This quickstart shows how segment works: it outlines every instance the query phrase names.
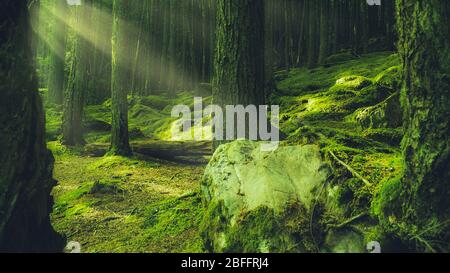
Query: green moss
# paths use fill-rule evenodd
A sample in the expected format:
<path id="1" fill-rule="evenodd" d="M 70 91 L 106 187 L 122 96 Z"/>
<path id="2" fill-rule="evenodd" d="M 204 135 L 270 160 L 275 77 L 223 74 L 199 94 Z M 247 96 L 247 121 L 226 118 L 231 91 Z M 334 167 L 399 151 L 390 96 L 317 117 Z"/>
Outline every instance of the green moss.
<path id="1" fill-rule="evenodd" d="M 387 220 L 392 223 L 397 221 L 397 217 L 401 212 L 401 207 L 398 201 L 401 195 L 402 191 L 402 175 L 386 180 L 380 183 L 379 187 L 372 203 L 372 212 L 384 222 L 387 215 L 388 219 Z"/>
<path id="2" fill-rule="evenodd" d="M 201 230 L 206 249 L 210 251 L 215 251 L 237 253 L 251 253 L 258 252 L 262 253 L 277 252 L 281 253 L 292 252 L 314 252 L 318 249 L 311 237 L 310 228 L 310 215 L 305 208 L 297 203 L 289 204 L 283 213 L 277 213 L 272 209 L 265 207 L 258 208 L 249 212 L 244 212 L 236 219 L 228 219 L 227 213 L 222 202 L 217 202 L 208 203 L 208 208 L 202 221 Z M 319 223 L 314 221 L 314 232 L 317 236 L 316 240 L 321 241 L 321 235 Z"/>
<path id="3" fill-rule="evenodd" d="M 48 141 L 52 141 L 57 140 L 59 136 L 62 132 L 62 113 L 61 108 L 62 107 L 53 105 L 46 108 L 46 138 Z"/>
<path id="4" fill-rule="evenodd" d="M 227 221 L 226 215 L 228 214 L 224 205 L 222 201 L 207 202 L 207 207 L 204 215 L 200 223 L 200 233 L 202 237 L 204 244 L 205 249 L 209 252 L 214 252 L 215 249 L 223 249 L 227 247 L 227 242 L 225 236 Z M 213 240 L 218 235 L 223 240 Z"/>
<path id="5" fill-rule="evenodd" d="M 380 128 L 376 129 L 371 129 L 364 131 L 363 136 L 369 139 L 391 145 L 398 148 L 403 137 L 403 129 L 399 128 L 394 129 L 390 128 Z"/>
<path id="6" fill-rule="evenodd" d="M 182 252 L 203 252 L 202 242 L 200 236 L 191 236 L 192 233 L 196 234 L 199 227 L 201 216 L 203 216 L 203 208 L 201 205 L 201 200 L 198 193 L 192 193 L 176 198 L 153 204 L 145 208 L 146 221 L 143 224 L 146 236 L 157 242 L 165 244 L 169 241 L 178 245 L 178 249 Z M 185 234 L 186 236 L 182 242 L 177 239 L 180 235 Z"/>
<path id="7" fill-rule="evenodd" d="M 396 90 L 400 87 L 401 77 L 401 67 L 399 66 L 393 66 L 383 71 L 374 78 L 374 80 L 377 84 L 385 86 Z"/>
<path id="8" fill-rule="evenodd" d="M 371 79 L 375 77 L 390 67 L 396 66 L 399 62 L 398 55 L 394 54 L 391 52 L 378 52 L 365 55 L 358 59 L 349 60 L 339 64 L 325 67 L 318 68 L 313 70 L 301 69 L 292 69 L 287 77 L 278 77 L 277 88 L 284 95 L 300 95 L 308 93 L 315 93 L 321 91 L 326 90 L 334 85 L 336 81 L 346 76 L 357 75 Z"/>
<path id="9" fill-rule="evenodd" d="M 371 80 L 365 77 L 361 76 L 352 75 L 350 76 L 346 76 L 341 78 L 337 80 L 335 85 L 330 89 L 330 92 L 344 92 L 342 93 L 348 92 L 352 93 L 352 91 L 357 91 L 369 86 L 373 83 L 372 82 Z"/>
<path id="10" fill-rule="evenodd" d="M 47 143 L 47 148 L 51 151 L 55 158 L 65 158 L 69 157 L 73 155 L 80 155 L 84 153 L 84 151 L 83 147 L 79 146 L 70 147 L 63 145 L 62 145 L 60 141 L 50 141 L 48 142 Z"/>
<path id="11" fill-rule="evenodd" d="M 135 104 L 141 104 L 152 108 L 158 110 L 162 110 L 172 102 L 165 96 L 159 96 L 151 95 L 149 96 L 141 97 L 137 97 L 133 98 L 130 104 L 134 105 Z"/>
<path id="12" fill-rule="evenodd" d="M 119 167 L 135 168 L 140 167 L 156 167 L 159 165 L 158 164 L 151 162 L 145 162 L 134 158 L 118 156 L 104 156 L 99 160 L 89 165 L 87 168 L 92 171 L 98 169 L 108 170 L 112 169 L 116 169 Z"/>
<path id="13" fill-rule="evenodd" d="M 335 54 L 331 55 L 332 56 L 327 57 L 325 63 L 329 65 L 332 64 L 337 64 L 346 62 L 351 60 L 356 59 L 356 56 L 347 51 L 346 51 Z"/>

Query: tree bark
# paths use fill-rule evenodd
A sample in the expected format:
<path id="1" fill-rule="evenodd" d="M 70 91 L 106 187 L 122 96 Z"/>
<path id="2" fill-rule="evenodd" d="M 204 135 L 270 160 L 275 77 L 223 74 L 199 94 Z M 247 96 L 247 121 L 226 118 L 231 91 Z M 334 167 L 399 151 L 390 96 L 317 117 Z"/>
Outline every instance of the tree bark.
<path id="1" fill-rule="evenodd" d="M 48 100 L 53 103 L 58 104 L 63 104 L 64 82 L 65 73 L 64 68 L 65 57 L 66 43 L 66 24 L 55 16 L 52 33 L 51 33 L 53 48 L 50 54 L 50 63 L 48 85 Z M 55 13 L 57 13 L 64 18 L 67 16 L 67 9 L 65 1 L 55 1 L 54 6 Z"/>
<path id="2" fill-rule="evenodd" d="M 450 143 L 449 139 L 450 95 L 450 7 L 446 1 L 422 0 L 397 0 L 398 15 L 399 49 L 403 64 L 403 90 L 402 99 L 405 112 L 405 135 L 403 141 L 403 147 L 405 166 L 405 174 L 403 179 L 404 197 L 402 201 L 404 218 L 412 225 L 416 226 L 420 230 L 425 230 L 437 221 L 441 224 L 448 223 L 441 227 L 443 231 L 447 230 L 447 237 L 439 240 L 449 241 L 448 225 L 450 202 Z"/>
<path id="3" fill-rule="evenodd" d="M 49 193 L 56 182 L 52 177 L 53 161 L 53 155 L 46 149 L 44 117 L 42 102 L 37 91 L 37 78 L 35 72 L 31 42 L 31 32 L 27 4 L 27 0 L 2 0 L 0 4 L 1 13 L 0 24 L 0 163 L 0 252 L 55 252 L 62 251 L 65 242 L 51 227 L 49 216 L 52 209 L 53 200 Z"/>
<path id="4" fill-rule="evenodd" d="M 243 105 L 244 107 L 248 105 L 261 105 L 265 103 L 264 88 L 265 83 L 264 76 L 265 72 L 264 59 L 265 50 L 264 49 L 264 5 L 263 1 L 257 0 L 217 0 L 217 7 L 216 49 L 215 60 L 215 77 L 213 81 L 213 94 L 214 102 L 225 109 L 224 105 Z M 216 142 L 215 147 L 220 143 Z"/>
<path id="5" fill-rule="evenodd" d="M 74 31 L 76 32 L 74 40 L 74 55 L 71 66 L 71 70 L 64 100 L 63 126 L 63 130 L 62 142 L 66 145 L 74 146 L 84 144 L 82 125 L 85 97 L 88 92 L 90 77 L 90 65 L 91 49 L 88 40 L 80 33 L 85 25 L 90 26 L 89 22 L 91 18 L 91 8 L 92 0 L 85 0 L 83 4 L 75 9 Z"/>
<path id="6" fill-rule="evenodd" d="M 113 15 L 114 16 L 113 23 L 112 50 L 112 106 L 112 123 L 111 144 L 110 153 L 118 155 L 131 155 L 131 149 L 129 144 L 128 127 L 128 110 L 127 91 L 126 87 L 128 86 L 126 59 L 128 55 L 129 51 L 127 47 L 127 27 L 124 25 L 128 17 L 127 10 L 129 8 L 129 4 L 127 0 L 114 0 Z"/>

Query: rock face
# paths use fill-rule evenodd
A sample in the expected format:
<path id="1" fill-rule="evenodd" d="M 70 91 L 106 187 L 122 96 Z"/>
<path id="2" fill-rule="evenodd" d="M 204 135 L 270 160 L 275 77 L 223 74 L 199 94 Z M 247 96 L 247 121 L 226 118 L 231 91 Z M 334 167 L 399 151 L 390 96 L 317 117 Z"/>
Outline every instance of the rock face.
<path id="1" fill-rule="evenodd" d="M 262 152 L 259 143 L 247 141 L 236 141 L 219 147 L 207 167 L 202 184 L 202 191 L 205 203 L 208 207 L 202 227 L 202 232 L 207 248 L 212 252 L 304 252 L 312 250 L 311 240 L 307 239 L 309 235 L 310 212 L 314 205 L 315 198 L 325 184 L 331 172 L 329 166 L 322 159 L 318 146 L 314 145 L 282 147 L 273 152 Z M 305 239 L 299 240 L 299 236 Z"/>

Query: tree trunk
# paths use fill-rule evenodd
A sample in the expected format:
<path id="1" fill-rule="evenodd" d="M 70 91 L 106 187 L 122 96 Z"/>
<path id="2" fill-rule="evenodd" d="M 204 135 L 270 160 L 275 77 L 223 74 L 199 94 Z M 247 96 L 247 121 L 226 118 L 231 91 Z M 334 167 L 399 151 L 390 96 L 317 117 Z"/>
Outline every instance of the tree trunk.
<path id="1" fill-rule="evenodd" d="M 112 123 L 111 144 L 110 153 L 118 155 L 127 155 L 131 154 L 131 149 L 129 144 L 128 129 L 128 111 L 127 90 L 126 88 L 128 84 L 126 59 L 129 52 L 127 45 L 127 29 L 124 23 L 127 22 L 129 4 L 127 0 L 114 0 L 113 15 L 114 16 L 113 23 L 112 50 L 112 84 L 111 88 L 112 92 Z"/>
<path id="2" fill-rule="evenodd" d="M 45 136 L 44 114 L 41 100 L 37 91 L 37 82 L 31 45 L 31 32 L 27 4 L 27 0 L 2 0 L 0 4 L 0 9 L 3 15 L 0 19 L 0 57 L 1 61 L 0 70 L 0 160 L 0 224 L 0 252 L 55 252 L 62 251 L 65 242 L 51 227 L 49 216 L 52 209 L 53 200 L 50 194 L 52 188 L 57 182 L 52 178 L 53 158 L 52 154 L 46 149 Z"/>
<path id="3" fill-rule="evenodd" d="M 329 51 L 329 22 L 330 18 L 329 11 L 329 0 L 325 0 L 320 2 L 321 7 L 320 8 L 320 43 L 319 56 L 318 60 L 319 64 L 324 64 L 327 57 L 328 57 Z"/>
<path id="4" fill-rule="evenodd" d="M 50 64 L 48 84 L 48 100 L 53 103 L 58 104 L 63 104 L 64 82 L 65 73 L 64 68 L 65 57 L 66 43 L 66 24 L 55 16 L 53 24 L 53 29 L 51 34 L 52 38 L 51 38 L 53 46 L 50 57 Z M 56 1 L 54 4 L 55 13 L 59 14 L 64 19 L 67 15 L 67 9 L 65 1 Z"/>
<path id="5" fill-rule="evenodd" d="M 263 1 L 257 0 L 217 0 L 217 18 L 215 66 L 215 78 L 213 82 L 213 95 L 215 103 L 221 106 L 223 110 L 225 105 L 261 105 L 265 103 L 264 94 L 264 87 L 265 83 L 264 78 L 265 71 L 264 60 L 264 5 Z M 216 142 L 215 147 L 220 143 Z"/>
<path id="6" fill-rule="evenodd" d="M 446 1 L 420 0 L 397 0 L 398 15 L 398 29 L 400 37 L 399 48 L 403 63 L 403 91 L 402 98 L 405 111 L 405 135 L 403 141 L 404 158 L 406 166 L 403 181 L 404 192 L 403 209 L 404 216 L 410 224 L 416 226 L 419 230 L 428 230 L 432 226 L 436 226 L 436 220 L 441 226 L 441 230 L 446 238 L 438 238 L 437 232 L 428 240 L 441 240 L 445 242 L 449 242 L 448 225 L 450 202 L 450 143 L 449 139 L 450 95 L 450 7 Z M 421 236 L 428 236 L 425 232 Z"/>
<path id="7" fill-rule="evenodd" d="M 92 0 L 86 0 L 81 7 L 76 7 L 74 25 L 74 31 L 76 32 L 74 40 L 74 54 L 71 66 L 71 70 L 64 100 L 63 129 L 63 144 L 72 146 L 84 144 L 82 125 L 83 113 L 85 98 L 89 86 L 90 76 L 90 50 L 89 41 L 80 33 L 85 25 L 90 26 L 89 22 L 91 18 L 91 8 Z"/>

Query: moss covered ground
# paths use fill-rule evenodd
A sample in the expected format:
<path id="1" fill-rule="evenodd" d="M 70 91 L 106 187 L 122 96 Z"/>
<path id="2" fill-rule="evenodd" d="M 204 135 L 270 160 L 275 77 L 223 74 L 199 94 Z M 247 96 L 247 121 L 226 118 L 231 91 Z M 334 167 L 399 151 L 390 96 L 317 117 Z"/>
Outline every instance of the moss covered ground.
<path id="1" fill-rule="evenodd" d="M 52 221 L 56 230 L 66 235 L 69 241 L 81 242 L 83 252 L 201 252 L 205 250 L 202 245 L 199 226 L 205 213 L 198 194 L 204 166 L 183 164 L 136 154 L 133 158 L 111 157 L 89 157 L 82 147 L 66 148 L 59 143 L 61 120 L 61 109 L 53 105 L 46 105 L 48 145 L 56 159 L 54 174 L 59 183 L 54 190 L 55 203 Z M 347 220 L 365 211 L 377 217 L 381 210 L 388 209 L 385 198 L 391 193 L 383 194 L 402 172 L 402 164 L 399 145 L 402 134 L 400 128 L 365 128 L 358 120 L 357 115 L 367 107 L 379 104 L 398 90 L 398 57 L 390 52 L 379 52 L 314 69 L 297 69 L 276 72 L 277 90 L 270 98 L 272 104 L 279 104 L 281 108 L 281 130 L 286 137 L 282 145 L 313 143 L 319 144 L 325 157 L 334 165 L 334 175 L 331 182 L 339 186 L 339 199 Z M 129 97 L 130 137 L 134 140 L 148 139 L 165 141 L 169 139 L 171 123 L 175 120 L 169 116 L 173 105 L 180 104 L 193 105 L 193 93 L 184 92 L 171 99 L 163 95 L 142 97 Z M 85 117 L 85 138 L 88 143 L 109 143 L 110 102 L 106 100 L 103 104 L 87 106 Z M 338 224 L 346 219 L 335 219 Z M 368 234 L 376 232 L 371 229 Z"/>

